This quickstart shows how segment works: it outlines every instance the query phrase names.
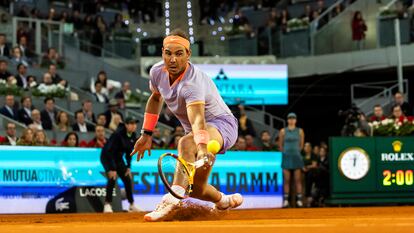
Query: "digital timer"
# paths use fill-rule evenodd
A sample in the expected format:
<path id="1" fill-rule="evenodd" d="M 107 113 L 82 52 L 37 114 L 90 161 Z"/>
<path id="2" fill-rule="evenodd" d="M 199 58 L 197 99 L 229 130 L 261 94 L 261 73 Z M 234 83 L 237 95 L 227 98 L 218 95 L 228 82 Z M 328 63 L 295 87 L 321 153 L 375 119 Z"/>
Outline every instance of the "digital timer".
<path id="1" fill-rule="evenodd" d="M 391 186 L 394 184 L 395 184 L 399 186 L 405 186 L 403 185 L 409 186 L 413 185 L 414 181 L 413 172 L 413 170 L 398 170 L 394 173 L 391 172 L 391 170 L 384 170 L 383 173 L 383 186 Z"/>

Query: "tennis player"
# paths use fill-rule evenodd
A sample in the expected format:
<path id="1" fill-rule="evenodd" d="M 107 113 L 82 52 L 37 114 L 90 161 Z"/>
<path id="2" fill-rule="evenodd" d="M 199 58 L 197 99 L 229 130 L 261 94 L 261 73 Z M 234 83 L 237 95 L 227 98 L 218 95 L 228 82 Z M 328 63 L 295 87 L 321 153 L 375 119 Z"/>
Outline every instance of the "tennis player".
<path id="1" fill-rule="evenodd" d="M 175 30 L 163 40 L 162 61 L 154 65 L 150 71 L 150 87 L 152 94 L 147 103 L 143 126 L 140 137 L 137 141 L 131 155 L 138 153 L 138 161 L 143 158 L 146 150 L 150 156 L 152 133 L 155 128 L 164 101 L 180 122 L 185 130 L 186 134 L 178 143 L 178 154 L 190 163 L 203 158 L 207 164 L 197 170 L 194 179 L 194 187 L 191 197 L 215 203 L 215 207 L 220 210 L 235 208 L 242 204 L 243 200 L 241 194 L 225 195 L 208 183 L 208 178 L 216 157 L 207 151 L 207 143 L 211 140 L 217 140 L 221 147 L 220 153 L 224 153 L 228 149 L 233 146 L 237 138 L 238 122 L 222 99 L 213 81 L 204 73 L 189 62 L 191 54 L 190 43 L 185 33 L 180 30 Z M 167 193 L 154 211 L 145 215 L 144 220 L 149 221 L 161 221 L 172 211 L 179 207 L 180 200 Z M 184 195 L 185 191 L 176 173 L 172 188 L 176 193 Z"/>

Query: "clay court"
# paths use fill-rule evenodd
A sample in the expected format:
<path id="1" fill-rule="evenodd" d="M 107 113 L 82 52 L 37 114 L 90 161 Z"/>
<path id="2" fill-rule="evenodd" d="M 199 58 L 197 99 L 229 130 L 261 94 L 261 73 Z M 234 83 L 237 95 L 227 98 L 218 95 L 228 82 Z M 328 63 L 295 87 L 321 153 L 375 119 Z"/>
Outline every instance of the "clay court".
<path id="1" fill-rule="evenodd" d="M 246 232 L 281 232 L 285 233 L 296 232 L 376 232 L 414 232 L 414 207 L 363 207 L 359 208 L 328 208 L 306 209 L 284 209 L 262 210 L 234 210 L 220 216 L 205 216 L 200 219 L 190 219 L 186 221 L 180 221 L 149 223 L 143 221 L 143 214 L 130 214 L 126 213 L 108 214 L 71 214 L 49 215 L 0 215 L 0 232 L 28 232 L 32 233 L 57 232 L 61 233 L 70 232 L 101 232 L 123 233 L 130 232 L 167 232 L 172 233 L 190 231 L 201 233 L 207 232 L 211 233 L 228 232 L 235 230 L 239 233 Z"/>

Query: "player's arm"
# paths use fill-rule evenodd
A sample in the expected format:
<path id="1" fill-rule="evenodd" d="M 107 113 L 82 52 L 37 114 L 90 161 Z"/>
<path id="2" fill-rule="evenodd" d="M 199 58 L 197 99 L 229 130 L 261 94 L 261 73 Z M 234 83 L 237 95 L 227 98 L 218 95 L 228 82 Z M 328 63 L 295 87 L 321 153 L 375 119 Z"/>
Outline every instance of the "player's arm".
<path id="1" fill-rule="evenodd" d="M 208 136 L 207 129 L 207 125 L 205 119 L 205 106 L 204 102 L 200 101 L 198 101 L 188 104 L 187 105 L 187 112 L 188 118 L 190 122 L 194 136 L 194 139 L 197 145 L 198 154 L 207 154 L 207 143 L 209 139 Z"/>
<path id="2" fill-rule="evenodd" d="M 157 92 L 153 91 L 147 102 L 145 110 L 143 126 L 141 131 L 141 135 L 136 142 L 133 150 L 130 155 L 132 156 L 138 152 L 137 161 L 143 158 L 145 151 L 148 151 L 148 155 L 151 155 L 152 137 L 152 133 L 156 126 L 158 119 L 160 113 L 163 105 L 163 100 L 161 95 Z"/>

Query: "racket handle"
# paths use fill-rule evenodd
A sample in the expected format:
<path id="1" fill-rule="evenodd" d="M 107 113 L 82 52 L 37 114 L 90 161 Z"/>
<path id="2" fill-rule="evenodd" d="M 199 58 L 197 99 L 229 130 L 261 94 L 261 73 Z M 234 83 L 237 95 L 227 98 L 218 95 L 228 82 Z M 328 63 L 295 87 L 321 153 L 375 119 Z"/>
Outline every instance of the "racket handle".
<path id="1" fill-rule="evenodd" d="M 194 164 L 195 168 L 199 168 L 203 166 L 205 162 L 204 159 L 201 159 L 194 162 Z"/>

